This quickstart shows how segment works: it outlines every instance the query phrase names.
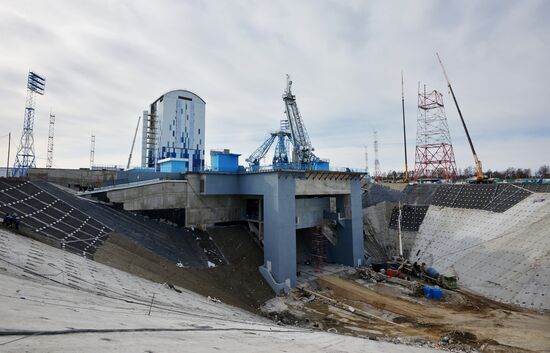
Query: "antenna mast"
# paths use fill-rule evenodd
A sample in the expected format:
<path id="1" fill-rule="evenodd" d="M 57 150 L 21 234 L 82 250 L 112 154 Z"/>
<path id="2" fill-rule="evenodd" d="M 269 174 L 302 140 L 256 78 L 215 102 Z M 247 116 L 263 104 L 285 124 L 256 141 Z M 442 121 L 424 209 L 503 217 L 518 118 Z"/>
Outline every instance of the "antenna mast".
<path id="1" fill-rule="evenodd" d="M 381 178 L 381 174 L 380 165 L 378 154 L 378 146 L 377 131 L 374 131 L 374 143 L 375 163 L 375 169 L 374 174 L 375 180 L 379 180 Z"/>
<path id="2" fill-rule="evenodd" d="M 404 147 L 405 169 L 403 180 L 407 184 L 409 180 L 408 171 L 407 148 L 406 135 L 405 112 L 404 101 L 404 89 L 403 74 L 403 70 L 401 73 L 402 96 L 402 111 L 403 129 Z"/>
<path id="3" fill-rule="evenodd" d="M 48 140 L 47 157 L 47 161 L 46 168 L 51 168 L 53 164 L 53 156 L 54 138 L 54 134 L 55 116 L 50 109 L 49 128 Z"/>
<path id="4" fill-rule="evenodd" d="M 93 169 L 95 154 L 95 135 L 92 134 L 91 137 L 90 157 L 90 170 Z"/>

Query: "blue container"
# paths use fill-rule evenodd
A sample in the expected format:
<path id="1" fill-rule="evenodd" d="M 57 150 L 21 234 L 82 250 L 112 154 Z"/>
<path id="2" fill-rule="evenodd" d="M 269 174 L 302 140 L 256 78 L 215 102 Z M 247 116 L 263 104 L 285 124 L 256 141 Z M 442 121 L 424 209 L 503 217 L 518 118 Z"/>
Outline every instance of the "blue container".
<path id="1" fill-rule="evenodd" d="M 432 297 L 432 287 L 425 285 L 423 288 L 423 293 L 426 298 L 431 299 Z"/>
<path id="2" fill-rule="evenodd" d="M 436 279 L 439 277 L 439 273 L 436 269 L 432 267 L 428 267 L 425 271 L 428 276 L 433 278 Z"/>
<path id="3" fill-rule="evenodd" d="M 442 289 L 438 287 L 435 287 L 431 289 L 431 291 L 432 299 L 437 300 L 441 300 L 443 297 L 443 293 Z"/>
<path id="4" fill-rule="evenodd" d="M 436 300 L 441 300 L 443 297 L 443 292 L 441 288 L 437 287 L 433 287 L 426 285 L 423 288 L 423 293 L 426 298 Z"/>

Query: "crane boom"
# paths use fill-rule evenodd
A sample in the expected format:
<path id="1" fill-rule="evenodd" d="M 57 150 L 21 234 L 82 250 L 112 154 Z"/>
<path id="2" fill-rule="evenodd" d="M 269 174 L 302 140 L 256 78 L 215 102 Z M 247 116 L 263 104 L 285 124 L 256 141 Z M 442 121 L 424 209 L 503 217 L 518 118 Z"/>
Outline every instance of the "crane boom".
<path id="1" fill-rule="evenodd" d="M 129 169 L 135 144 L 135 142 L 139 126 L 141 118 L 141 116 L 139 116 L 134 135 L 132 144 L 131 149 L 128 160 L 126 169 Z"/>
<path id="2" fill-rule="evenodd" d="M 260 160 L 265 157 L 265 156 L 269 150 L 278 134 L 270 134 L 270 136 L 263 142 L 261 146 L 256 149 L 246 160 L 251 166 L 257 166 L 260 164 Z"/>
<path id="3" fill-rule="evenodd" d="M 452 96 L 459 115 L 467 137 L 474 159 L 476 166 L 476 180 L 480 183 L 483 179 L 483 173 L 481 161 L 478 158 L 472 141 L 466 125 L 455 95 L 445 69 L 443 65 L 442 61 L 438 53 L 436 53 L 437 58 L 439 62 L 446 80 L 447 84 Z"/>
<path id="4" fill-rule="evenodd" d="M 291 139 L 293 146 L 293 150 L 294 154 L 293 161 L 294 162 L 308 165 L 319 159 L 313 153 L 313 148 L 309 137 L 296 103 L 296 98 L 291 91 L 292 82 L 289 75 L 287 73 L 287 85 L 283 99 L 285 103 L 285 110 L 291 131 Z"/>

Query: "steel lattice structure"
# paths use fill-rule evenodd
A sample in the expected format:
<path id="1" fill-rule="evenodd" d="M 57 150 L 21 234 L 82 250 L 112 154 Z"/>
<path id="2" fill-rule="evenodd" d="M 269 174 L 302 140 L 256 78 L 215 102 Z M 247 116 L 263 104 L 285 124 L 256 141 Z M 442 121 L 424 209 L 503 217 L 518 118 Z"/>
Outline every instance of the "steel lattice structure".
<path id="1" fill-rule="evenodd" d="M 415 168 L 414 179 L 431 178 L 450 180 L 455 178 L 457 174 L 456 164 L 449 130 L 443 102 L 443 95 L 435 90 L 427 92 L 425 86 L 422 92 L 419 86 L 418 97 L 417 137 L 416 141 Z"/>
<path id="2" fill-rule="evenodd" d="M 12 176 L 26 176 L 29 168 L 35 167 L 35 163 L 34 140 L 33 131 L 35 111 L 35 94 L 43 95 L 45 87 L 45 78 L 33 72 L 29 72 L 27 84 L 27 92 L 25 114 L 22 134 L 12 172 Z"/>
<path id="3" fill-rule="evenodd" d="M 48 140 L 47 157 L 47 161 L 46 168 L 51 168 L 53 164 L 53 157 L 54 137 L 55 115 L 50 112 L 49 129 Z"/>
<path id="4" fill-rule="evenodd" d="M 377 131 L 374 131 L 373 136 L 374 134 L 374 143 L 375 163 L 374 176 L 375 180 L 377 180 L 381 179 L 382 175 L 380 167 L 380 164 L 378 152 L 378 144 Z"/>

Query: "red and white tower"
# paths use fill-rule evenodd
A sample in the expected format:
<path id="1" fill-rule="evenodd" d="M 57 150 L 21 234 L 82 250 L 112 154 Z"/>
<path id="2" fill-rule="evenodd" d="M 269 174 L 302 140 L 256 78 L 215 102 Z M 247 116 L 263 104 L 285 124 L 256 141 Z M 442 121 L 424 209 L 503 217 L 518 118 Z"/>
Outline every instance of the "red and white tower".
<path id="1" fill-rule="evenodd" d="M 456 178 L 457 174 L 457 169 L 446 116 L 443 101 L 443 95 L 435 90 L 427 93 L 425 84 L 422 92 L 419 85 L 418 100 L 417 137 L 416 141 L 415 164 L 415 168 L 414 179 L 435 178 L 449 180 Z"/>

